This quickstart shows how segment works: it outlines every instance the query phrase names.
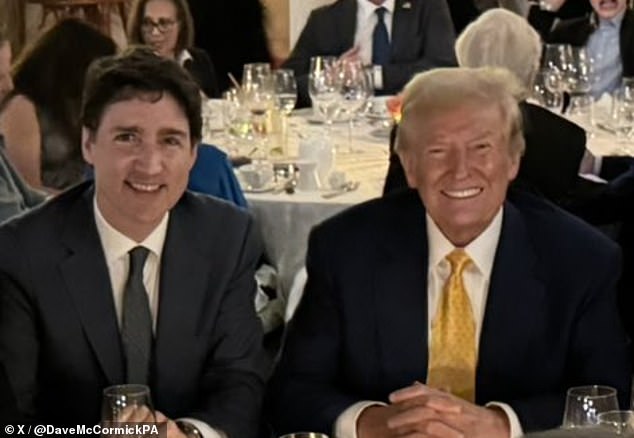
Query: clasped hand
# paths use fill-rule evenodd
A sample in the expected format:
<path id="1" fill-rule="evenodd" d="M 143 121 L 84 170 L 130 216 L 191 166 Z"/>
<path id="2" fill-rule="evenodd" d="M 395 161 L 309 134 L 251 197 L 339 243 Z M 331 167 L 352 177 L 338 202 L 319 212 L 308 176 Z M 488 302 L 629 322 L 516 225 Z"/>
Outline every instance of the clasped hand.
<path id="1" fill-rule="evenodd" d="M 509 438 L 510 428 L 506 414 L 498 408 L 484 408 L 468 402 L 454 396 L 419 383 L 399 390 L 390 395 L 390 404 L 386 406 L 371 406 L 363 411 L 357 422 L 357 434 L 359 438 Z"/>

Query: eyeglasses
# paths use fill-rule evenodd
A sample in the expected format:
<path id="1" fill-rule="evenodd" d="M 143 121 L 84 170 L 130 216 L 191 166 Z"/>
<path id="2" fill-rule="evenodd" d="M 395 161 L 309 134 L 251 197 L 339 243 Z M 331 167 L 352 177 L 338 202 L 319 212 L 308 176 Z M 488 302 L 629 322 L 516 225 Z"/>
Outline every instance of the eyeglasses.
<path id="1" fill-rule="evenodd" d="M 148 18 L 144 18 L 141 24 L 141 30 L 146 33 L 151 33 L 155 27 L 160 33 L 165 33 L 171 30 L 172 28 L 178 21 L 173 19 L 161 18 L 156 22 Z"/>

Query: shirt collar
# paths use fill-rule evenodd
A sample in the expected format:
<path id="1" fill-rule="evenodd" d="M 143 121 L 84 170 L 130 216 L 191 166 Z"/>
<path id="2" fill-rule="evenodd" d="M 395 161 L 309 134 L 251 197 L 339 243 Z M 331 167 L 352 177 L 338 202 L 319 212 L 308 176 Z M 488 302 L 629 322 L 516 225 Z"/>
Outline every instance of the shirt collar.
<path id="1" fill-rule="evenodd" d="M 124 256 L 132 249 L 137 246 L 143 246 L 149 250 L 159 258 L 161 257 L 167 231 L 167 227 L 169 218 L 169 211 L 165 214 L 161 221 L 153 231 L 141 242 L 134 241 L 117 230 L 108 223 L 102 214 L 97 204 L 95 195 L 93 199 L 94 213 L 97 228 L 107 261 L 110 262 Z"/>
<path id="2" fill-rule="evenodd" d="M 490 277 L 495 256 L 496 250 L 501 232 L 503 213 L 502 206 L 487 227 L 477 238 L 467 245 L 464 249 L 480 272 L 486 277 Z M 430 267 L 435 267 L 444 260 L 449 253 L 455 249 L 454 245 L 446 238 L 430 216 L 426 214 L 427 233 L 429 246 L 429 259 Z"/>
<path id="3" fill-rule="evenodd" d="M 610 19 L 602 19 L 600 18 L 598 19 L 599 27 L 613 27 L 617 29 L 620 29 L 621 24 L 623 20 L 625 13 L 627 9 L 620 13 Z"/>
<path id="4" fill-rule="evenodd" d="M 176 58 L 177 63 L 182 66 L 183 66 L 185 62 L 189 60 L 193 60 L 193 58 L 190 52 L 186 49 L 183 49 Z"/>
<path id="5" fill-rule="evenodd" d="M 360 12 L 360 16 L 367 18 L 371 16 L 378 7 L 384 7 L 388 12 L 388 14 L 393 14 L 395 7 L 395 0 L 385 0 L 383 4 L 379 5 L 378 6 L 368 0 L 357 0 L 357 4 Z"/>

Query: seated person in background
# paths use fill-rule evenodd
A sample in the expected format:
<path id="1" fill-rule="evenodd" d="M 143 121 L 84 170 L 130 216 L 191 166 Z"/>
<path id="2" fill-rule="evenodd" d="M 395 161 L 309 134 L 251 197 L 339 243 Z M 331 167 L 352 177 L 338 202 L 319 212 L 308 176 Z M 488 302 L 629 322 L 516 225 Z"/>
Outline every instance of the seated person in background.
<path id="1" fill-rule="evenodd" d="M 528 12 L 528 22 L 534 27 L 544 39 L 552 29 L 553 25 L 562 19 L 579 18 L 588 15 L 592 12 L 592 7 L 589 0 L 529 0 L 530 4 Z"/>
<path id="2" fill-rule="evenodd" d="M 85 171 L 85 163 L 81 155 L 81 125 L 79 120 L 82 89 L 86 70 L 92 61 L 100 57 L 114 54 L 116 50 L 115 42 L 88 24 L 75 19 L 66 19 L 57 23 L 25 49 L 16 60 L 13 69 L 14 90 L 10 92 L 0 106 L 0 133 L 4 135 L 7 155 L 27 184 L 35 188 L 50 191 L 62 190 L 81 181 Z"/>
<path id="3" fill-rule="evenodd" d="M 261 0 L 187 0 L 191 10 L 196 31 L 195 44 L 206 51 L 211 58 L 217 73 L 221 93 L 233 86 L 228 77 L 228 73 L 233 74 L 239 81 L 242 76 L 243 64 L 254 62 L 271 62 L 271 56 L 267 42 L 264 24 L 264 16 L 266 12 Z"/>
<path id="4" fill-rule="evenodd" d="M 189 72 L 198 84 L 205 95 L 209 98 L 219 98 L 220 94 L 215 68 L 206 52 L 201 49 L 194 47 L 194 29 L 193 20 L 186 0 L 135 0 L 132 6 L 127 28 L 130 43 L 148 45 L 160 56 L 175 60 Z"/>
<path id="5" fill-rule="evenodd" d="M 22 179 L 6 156 L 3 136 L 0 134 L 0 223 L 10 218 L 42 203 L 46 197 L 45 193 L 30 188 Z"/>
<path id="6" fill-rule="evenodd" d="M 589 0 L 594 12 L 584 17 L 560 21 L 554 27 L 543 39 L 548 43 L 563 43 L 575 46 L 585 46 L 590 57 L 594 60 L 593 67 L 596 79 L 592 84 L 591 94 L 597 99 L 604 93 L 611 93 L 620 87 L 623 77 L 629 77 L 634 76 L 634 11 L 627 7 L 627 0 Z"/>
<path id="7" fill-rule="evenodd" d="M 524 128 L 523 132 L 526 150 L 521 160 L 518 177 L 513 184 L 542 195 L 554 202 L 561 204 L 568 203 L 580 182 L 578 172 L 585 150 L 586 135 L 582 128 L 542 107 L 524 101 L 520 103 Z M 535 76 L 538 70 L 541 51 L 541 42 L 538 34 L 527 22 L 524 18 L 503 9 L 493 9 L 484 13 L 464 30 L 456 42 L 456 55 L 461 66 L 468 67 L 503 67 L 511 71 L 521 82 L 525 90 L 531 90 Z M 392 150 L 388 172 L 384 189 L 384 194 L 405 187 L 404 172 L 397 154 Z"/>
<path id="8" fill-rule="evenodd" d="M 203 193 L 218 197 L 232 202 L 238 206 L 245 208 L 248 207 L 247 203 L 230 161 L 225 153 L 216 147 L 212 145 L 202 143 L 198 145 L 197 157 L 189 176 L 188 189 L 196 192 Z"/>
<path id="9" fill-rule="evenodd" d="M 12 51 L 10 43 L 4 29 L 0 24 L 0 105 L 3 99 L 13 88 L 13 83 L 10 70 L 11 69 Z"/>
<path id="10" fill-rule="evenodd" d="M 261 359 L 262 326 L 255 313 L 253 302 L 256 290 L 254 267 L 261 254 L 261 243 L 251 217 L 241 209 L 210 197 L 184 192 L 201 133 L 200 95 L 198 86 L 178 64 L 141 47 L 121 55 L 97 60 L 88 71 L 82 109 L 82 152 L 94 169 L 95 178 L 60 194 L 40 208 L 0 226 L 0 350 L 0 362 L 4 364 L 21 413 L 47 424 L 99 424 L 102 390 L 107 386 L 126 383 L 146 384 L 150 386 L 158 422 L 167 424 L 167 438 L 184 437 L 196 428 L 206 437 L 255 437 L 266 371 Z"/>
<path id="11" fill-rule="evenodd" d="M 435 67 L 455 65 L 452 47 L 455 38 L 446 0 L 411 1 L 407 0 L 338 0 L 333 4 L 321 7 L 312 11 L 291 54 L 282 66 L 295 70 L 298 82 L 298 107 L 310 105 L 307 87 L 307 76 L 309 72 L 310 58 L 314 56 L 336 56 L 348 59 L 358 59 L 365 65 L 374 66 L 374 86 L 378 94 L 396 94 L 415 73 Z"/>
<path id="12" fill-rule="evenodd" d="M 507 187 L 517 173 L 524 145 L 521 115 L 515 96 L 519 85 L 507 70 L 450 68 L 420 73 L 406 86 L 397 145 L 410 186 L 415 188 L 358 205 L 316 226 L 309 238 L 306 291 L 288 330 L 282 353 L 269 388 L 271 418 L 278 434 L 302 429 L 349 437 L 361 438 L 434 435 L 439 437 L 504 438 L 521 436 L 525 432 L 556 427 L 561 423 L 568 386 L 602 384 L 617 387 L 622 405 L 629 402 L 630 371 L 627 342 L 614 305 L 620 258 L 617 246 L 591 227 L 535 196 L 519 193 L 507 197 Z"/>

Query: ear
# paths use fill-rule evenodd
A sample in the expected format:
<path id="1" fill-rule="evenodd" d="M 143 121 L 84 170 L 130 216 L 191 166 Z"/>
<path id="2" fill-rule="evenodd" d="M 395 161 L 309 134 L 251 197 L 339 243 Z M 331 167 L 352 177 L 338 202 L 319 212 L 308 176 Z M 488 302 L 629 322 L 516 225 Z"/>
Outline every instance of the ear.
<path id="1" fill-rule="evenodd" d="M 520 154 L 513 154 L 510 158 L 509 168 L 507 173 L 508 181 L 512 181 L 516 178 L 519 171 L 521 156 Z"/>
<path id="2" fill-rule="evenodd" d="M 403 168 L 408 185 L 411 189 L 417 187 L 417 173 L 416 171 L 418 159 L 417 154 L 410 151 L 399 151 L 397 154 Z"/>
<path id="3" fill-rule="evenodd" d="M 192 146 L 190 150 L 190 154 L 188 166 L 190 171 L 193 167 L 196 161 L 197 157 L 198 148 L 200 144 L 200 142 L 195 140 L 192 142 Z"/>
<path id="4" fill-rule="evenodd" d="M 82 138 L 81 142 L 82 146 L 82 153 L 84 160 L 88 163 L 92 165 L 93 163 L 93 150 L 95 137 L 95 133 L 86 127 L 82 127 Z"/>

